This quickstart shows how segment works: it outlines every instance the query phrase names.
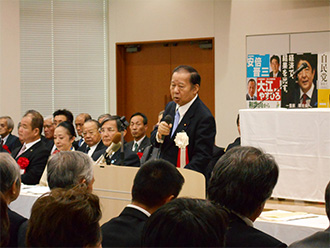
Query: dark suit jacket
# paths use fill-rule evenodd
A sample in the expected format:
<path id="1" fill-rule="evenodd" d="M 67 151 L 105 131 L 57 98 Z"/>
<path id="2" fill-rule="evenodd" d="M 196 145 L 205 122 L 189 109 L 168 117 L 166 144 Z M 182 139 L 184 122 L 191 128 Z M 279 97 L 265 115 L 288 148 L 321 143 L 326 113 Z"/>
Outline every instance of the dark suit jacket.
<path id="1" fill-rule="evenodd" d="M 105 151 L 106 147 L 107 148 L 103 143 L 101 139 L 100 142 L 98 144 L 91 157 L 94 161 L 96 161 L 102 153 L 99 154 L 98 152 L 102 150 L 103 151 Z M 87 144 L 85 143 L 80 147 L 79 146 L 78 151 L 81 151 L 85 153 L 89 153 L 87 151 Z"/>
<path id="2" fill-rule="evenodd" d="M 289 246 L 291 248 L 314 248 L 329 248 L 330 246 L 330 227 L 324 231 L 317 232 L 314 234 L 302 240 L 298 241 L 294 243 Z"/>
<path id="3" fill-rule="evenodd" d="M 274 75 L 273 71 L 271 71 L 269 75 L 269 77 L 275 77 L 272 75 Z M 277 77 L 282 77 L 282 75 L 281 71 L 279 71 Z"/>
<path id="4" fill-rule="evenodd" d="M 246 100 L 257 100 L 257 97 L 255 95 L 251 98 L 248 93 L 247 95 L 246 93 Z"/>
<path id="5" fill-rule="evenodd" d="M 241 144 L 241 138 L 239 137 L 237 137 L 234 142 L 229 144 L 226 149 L 225 151 L 227 152 L 229 150 L 234 147 L 242 145 Z"/>
<path id="6" fill-rule="evenodd" d="M 150 145 L 151 145 L 150 140 L 151 139 L 147 137 L 147 136 L 145 136 L 137 150 L 136 153 L 138 152 L 142 152 L 143 153 L 145 148 Z M 125 146 L 132 151 L 133 146 L 134 142 L 135 141 L 131 141 L 127 143 L 126 142 Z"/>
<path id="7" fill-rule="evenodd" d="M 210 111 L 198 97 L 197 98 L 190 107 L 177 127 L 177 128 L 172 137 L 169 135 L 165 137 L 164 142 L 161 147 L 159 143 L 156 141 L 156 137 L 158 126 L 156 126 L 151 135 L 151 143 L 156 147 L 160 147 L 161 150 L 160 157 L 170 162 L 175 165 L 177 164 L 177 159 L 179 150 L 174 141 L 177 133 L 184 130 L 187 134 L 189 138 L 188 152 L 189 162 L 185 168 L 191 169 L 202 173 L 206 173 L 206 168 L 212 157 L 212 153 L 216 132 L 215 120 Z M 175 102 L 170 102 L 166 107 L 163 116 L 170 115 L 174 118 L 176 106 Z"/>
<path id="8" fill-rule="evenodd" d="M 50 153 L 54 145 L 54 140 L 53 139 L 49 140 L 50 139 L 46 139 L 44 140 L 45 146 L 49 152 Z"/>
<path id="9" fill-rule="evenodd" d="M 317 90 L 314 84 L 314 89 L 312 95 L 311 102 L 310 100 L 310 105 L 314 108 L 316 108 L 318 104 L 317 99 L 318 99 L 317 94 Z M 294 101 L 297 108 L 300 101 L 300 88 L 298 84 L 297 85 L 295 89 L 295 97 Z"/>
<path id="10" fill-rule="evenodd" d="M 123 165 L 126 166 L 140 167 L 140 160 L 137 154 L 129 149 L 124 145 L 124 161 Z M 109 166 L 111 164 L 118 165 L 122 165 L 122 162 L 120 149 L 112 155 L 111 158 L 107 157 L 106 158 L 106 162 Z M 102 155 L 104 154 L 107 148 L 106 146 L 105 148 L 95 153 L 96 160 Z"/>
<path id="11" fill-rule="evenodd" d="M 8 246 L 9 247 L 17 247 L 18 245 L 18 232 L 20 227 L 27 219 L 24 217 L 11 210 L 8 207 L 8 213 L 10 224 L 10 240 Z"/>
<path id="12" fill-rule="evenodd" d="M 5 144 L 3 145 L 7 145 L 8 148 L 11 153 L 15 148 L 16 148 L 22 145 L 17 136 L 10 134 L 9 134 Z"/>
<path id="13" fill-rule="evenodd" d="M 48 159 L 49 153 L 49 152 L 46 148 L 44 142 L 40 141 L 35 144 L 29 149 L 27 150 L 17 158 L 15 158 L 16 156 L 19 152 L 22 146 L 19 147 L 14 150 L 11 155 L 17 162 L 19 158 L 24 157 L 28 159 L 29 160 L 29 164 L 27 168 L 26 167 L 26 171 L 21 177 L 21 179 L 24 184 L 33 185 L 38 184 L 39 182 L 46 165 Z"/>
<path id="14" fill-rule="evenodd" d="M 146 221 L 149 219 L 145 214 L 138 210 L 130 207 L 126 207 L 121 213 L 118 217 L 112 219 L 106 223 L 102 225 L 101 229 L 103 238 L 102 243 L 102 247 L 141 247 L 142 232 Z"/>
<path id="15" fill-rule="evenodd" d="M 237 216 L 231 213 L 230 220 L 228 230 L 226 236 L 226 247 L 285 247 L 288 246 L 275 238 L 253 227 L 249 226 L 241 219 Z"/>

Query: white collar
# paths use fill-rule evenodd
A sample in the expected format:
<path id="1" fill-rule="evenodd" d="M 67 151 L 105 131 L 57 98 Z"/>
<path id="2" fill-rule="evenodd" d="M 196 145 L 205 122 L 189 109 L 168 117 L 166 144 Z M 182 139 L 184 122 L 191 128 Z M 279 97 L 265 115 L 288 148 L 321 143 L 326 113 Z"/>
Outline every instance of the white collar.
<path id="1" fill-rule="evenodd" d="M 140 211 L 149 217 L 150 217 L 151 214 L 146 210 L 136 205 L 132 204 L 128 204 L 127 207 L 134 208 Z"/>
<path id="2" fill-rule="evenodd" d="M 314 88 L 314 84 L 313 82 L 311 87 L 306 94 L 309 98 L 310 100 L 312 97 L 312 96 Z M 301 99 L 304 93 L 301 89 L 300 87 L 300 99 Z"/>
<path id="3" fill-rule="evenodd" d="M 175 113 L 178 109 L 180 115 L 180 119 L 179 122 L 181 121 L 185 114 L 196 99 L 197 99 L 198 95 L 197 93 L 196 96 L 189 102 L 184 105 L 180 106 L 177 103 L 176 106 Z"/>
<path id="4" fill-rule="evenodd" d="M 233 211 L 232 212 L 245 222 L 248 226 L 253 227 L 253 223 L 252 220 L 251 220 L 248 218 L 244 216 Z"/>
<path id="5" fill-rule="evenodd" d="M 133 148 L 136 142 L 138 145 L 139 147 L 146 136 L 145 134 L 142 138 L 137 141 L 135 139 L 134 141 Z"/>
<path id="6" fill-rule="evenodd" d="M 35 141 L 28 143 L 24 143 L 25 147 L 26 147 L 25 150 L 27 150 L 31 148 L 34 144 L 38 143 L 41 139 L 40 137 L 39 139 L 38 139 Z"/>
<path id="7" fill-rule="evenodd" d="M 3 142 L 3 144 L 5 144 L 9 136 L 9 133 L 6 137 L 2 138 Z"/>

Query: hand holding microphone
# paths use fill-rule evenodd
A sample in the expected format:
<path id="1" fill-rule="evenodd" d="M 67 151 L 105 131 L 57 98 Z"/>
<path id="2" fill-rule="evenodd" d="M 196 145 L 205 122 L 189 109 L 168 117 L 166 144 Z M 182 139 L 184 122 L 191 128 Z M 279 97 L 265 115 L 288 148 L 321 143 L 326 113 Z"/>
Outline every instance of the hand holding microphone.
<path id="1" fill-rule="evenodd" d="M 106 150 L 104 154 L 100 156 L 98 160 L 97 159 L 96 164 L 103 164 L 105 162 L 105 158 L 109 156 L 113 153 L 119 150 L 121 146 L 121 141 L 120 143 L 121 137 L 121 135 L 118 131 L 113 138 L 112 141 L 112 142 L 108 148 Z"/>
<path id="2" fill-rule="evenodd" d="M 160 140 L 164 140 L 165 138 L 165 136 L 169 135 L 171 130 L 172 126 L 173 119 L 171 115 L 166 115 L 163 121 L 161 122 L 160 123 L 158 127 L 158 137 Z"/>

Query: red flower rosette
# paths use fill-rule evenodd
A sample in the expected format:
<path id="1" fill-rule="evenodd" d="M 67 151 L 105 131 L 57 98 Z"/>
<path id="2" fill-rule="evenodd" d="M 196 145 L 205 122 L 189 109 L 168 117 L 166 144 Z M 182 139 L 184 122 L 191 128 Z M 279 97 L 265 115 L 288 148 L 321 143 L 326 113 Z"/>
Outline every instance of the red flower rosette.
<path id="1" fill-rule="evenodd" d="M 25 174 L 25 171 L 28 166 L 30 162 L 27 158 L 23 157 L 21 157 L 17 160 L 17 164 L 21 167 L 20 168 L 22 171 L 23 169 Z"/>
<path id="2" fill-rule="evenodd" d="M 7 145 L 3 145 L 2 148 L 6 150 L 7 151 L 9 152 L 7 153 L 11 153 L 11 152 L 8 147 Z"/>
<path id="3" fill-rule="evenodd" d="M 142 152 L 137 152 L 137 154 L 140 160 L 142 158 L 143 154 Z"/>

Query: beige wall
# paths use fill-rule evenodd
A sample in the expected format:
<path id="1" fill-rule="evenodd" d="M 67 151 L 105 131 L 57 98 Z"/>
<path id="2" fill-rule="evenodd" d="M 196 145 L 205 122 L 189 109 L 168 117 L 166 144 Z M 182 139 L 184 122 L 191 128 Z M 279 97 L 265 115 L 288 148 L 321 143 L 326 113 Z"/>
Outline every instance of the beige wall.
<path id="1" fill-rule="evenodd" d="M 245 108 L 245 79 L 246 71 L 245 67 L 246 53 L 246 35 L 330 30 L 330 9 L 328 0 L 321 1 L 313 0 L 307 1 L 291 0 L 180 0 L 109 0 L 110 34 L 110 107 L 111 113 L 115 113 L 116 109 L 115 80 L 115 42 L 124 42 L 176 39 L 204 37 L 215 37 L 215 88 L 217 133 L 216 142 L 218 146 L 226 146 L 238 136 L 235 122 L 239 108 Z"/>
<path id="2" fill-rule="evenodd" d="M 246 35 L 280 33 L 330 30 L 330 13 L 329 0 L 320 1 L 316 0 L 231 0 L 109 0 L 109 8 L 110 88 L 110 113 L 116 113 L 115 42 L 122 42 L 176 39 L 207 37 L 215 37 L 215 83 L 217 135 L 216 141 L 218 145 L 225 146 L 236 138 L 237 134 L 235 123 L 237 113 L 240 108 L 245 108 L 245 83 Z M 20 119 L 20 81 L 19 58 L 19 0 L 0 0 L 0 115 L 11 114 L 16 124 Z"/>
<path id="3" fill-rule="evenodd" d="M 19 59 L 20 55 L 19 42 L 19 0 L 0 0 L 0 116 L 5 115 L 10 115 L 13 119 L 15 124 L 19 122 L 21 117 L 20 92 L 20 70 Z M 13 132 L 13 133 L 17 134 L 17 124 Z"/>

